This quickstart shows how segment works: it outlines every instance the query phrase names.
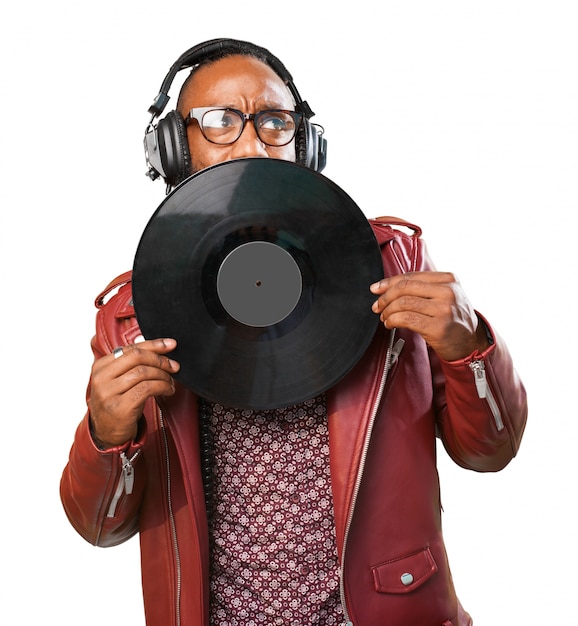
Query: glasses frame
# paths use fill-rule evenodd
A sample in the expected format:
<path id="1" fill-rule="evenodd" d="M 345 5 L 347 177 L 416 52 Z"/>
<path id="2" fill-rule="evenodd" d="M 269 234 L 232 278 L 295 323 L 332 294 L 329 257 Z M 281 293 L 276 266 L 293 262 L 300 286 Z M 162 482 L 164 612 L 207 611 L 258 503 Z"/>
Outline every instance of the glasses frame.
<path id="1" fill-rule="evenodd" d="M 195 119 L 203 136 L 207 141 L 216 145 L 231 145 L 237 141 L 241 136 L 248 121 L 252 121 L 257 135 L 260 141 L 266 145 L 274 147 L 281 147 L 289 144 L 294 139 L 301 124 L 304 116 L 303 112 L 280 109 L 266 109 L 253 113 L 247 113 L 231 107 L 226 107 L 213 106 L 209 107 L 195 107 L 190 110 L 184 121 L 186 126 L 189 126 Z M 229 112 L 237 114 L 242 120 L 242 125 L 237 136 L 234 140 L 226 142 L 216 142 L 206 136 L 203 124 L 203 118 L 206 113 L 214 110 Z M 293 119 L 295 126 L 293 134 L 286 142 L 279 144 L 272 144 L 265 140 L 261 137 L 257 121 L 262 115 L 271 113 L 286 113 Z"/>

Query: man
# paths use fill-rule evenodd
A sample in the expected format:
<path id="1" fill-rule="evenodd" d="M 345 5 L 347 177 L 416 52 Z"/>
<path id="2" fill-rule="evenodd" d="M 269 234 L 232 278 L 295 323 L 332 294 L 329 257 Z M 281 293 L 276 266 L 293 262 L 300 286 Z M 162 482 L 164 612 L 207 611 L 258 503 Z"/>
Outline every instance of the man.
<path id="1" fill-rule="evenodd" d="M 373 310 L 382 322 L 369 348 L 352 370 L 333 388 L 298 405 L 274 410 L 242 410 L 206 401 L 173 380 L 181 365 L 169 357 L 176 344 L 170 337 L 142 341 L 132 305 L 130 275 L 123 275 L 98 297 L 97 331 L 92 343 L 95 359 L 87 394 L 88 412 L 78 429 L 61 485 L 62 502 L 73 526 L 92 544 L 110 547 L 140 533 L 145 611 L 148 626 L 323 624 L 414 626 L 464 626 L 473 623 L 456 598 L 443 542 L 435 451 L 436 434 L 458 465 L 478 471 L 501 470 L 517 452 L 526 420 L 526 397 L 505 346 L 486 320 L 476 313 L 452 274 L 433 271 L 416 226 L 412 236 L 381 220 L 370 221 L 382 250 L 385 279 L 368 287 L 375 296 Z M 269 137 L 263 111 L 295 111 L 296 99 L 273 56 L 252 45 L 225 39 L 198 60 L 180 93 L 177 112 L 190 153 L 184 160 L 191 173 L 227 160 L 251 157 L 300 160 L 298 127 L 291 129 L 291 116 L 276 117 L 273 128 L 288 133 L 283 140 Z M 221 109 L 217 121 L 204 119 L 203 110 Z M 226 108 L 246 114 L 236 119 L 223 116 Z M 107 292 L 120 285 L 119 292 L 103 305 Z M 221 141 L 217 134 L 232 127 L 234 134 Z"/>

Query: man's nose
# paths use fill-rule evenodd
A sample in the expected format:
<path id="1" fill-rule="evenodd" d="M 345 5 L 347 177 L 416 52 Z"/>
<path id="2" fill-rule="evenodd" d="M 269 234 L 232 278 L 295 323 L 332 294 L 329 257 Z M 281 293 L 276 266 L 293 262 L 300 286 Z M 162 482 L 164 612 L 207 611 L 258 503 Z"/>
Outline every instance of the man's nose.
<path id="1" fill-rule="evenodd" d="M 232 145 L 232 158 L 255 157 L 268 157 L 268 155 L 265 144 L 259 139 L 252 121 L 247 121 L 239 139 Z"/>

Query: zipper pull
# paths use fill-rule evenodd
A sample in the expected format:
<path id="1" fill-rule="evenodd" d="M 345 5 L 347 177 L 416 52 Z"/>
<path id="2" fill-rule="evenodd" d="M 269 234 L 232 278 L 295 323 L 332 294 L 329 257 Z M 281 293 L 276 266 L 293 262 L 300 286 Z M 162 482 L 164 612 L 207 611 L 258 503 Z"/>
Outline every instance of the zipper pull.
<path id="1" fill-rule="evenodd" d="M 474 374 L 477 391 L 479 398 L 487 401 L 495 421 L 498 432 L 504 429 L 504 424 L 499 405 L 496 400 L 488 383 L 483 360 L 476 360 L 468 364 Z"/>
<path id="2" fill-rule="evenodd" d="M 132 459 L 129 459 L 124 452 L 120 453 L 122 464 L 122 470 L 124 477 L 124 481 L 125 493 L 128 495 L 132 494 L 133 489 L 134 485 L 134 468 L 132 464 Z"/>
<path id="3" fill-rule="evenodd" d="M 391 355 L 390 368 L 394 365 L 398 358 L 405 344 L 405 340 L 399 337 L 393 347 Z"/>
<path id="4" fill-rule="evenodd" d="M 487 392 L 488 386 L 484 362 L 480 360 L 475 360 L 470 363 L 470 367 L 473 373 L 475 378 L 475 382 L 479 398 L 483 399 L 487 397 Z"/>

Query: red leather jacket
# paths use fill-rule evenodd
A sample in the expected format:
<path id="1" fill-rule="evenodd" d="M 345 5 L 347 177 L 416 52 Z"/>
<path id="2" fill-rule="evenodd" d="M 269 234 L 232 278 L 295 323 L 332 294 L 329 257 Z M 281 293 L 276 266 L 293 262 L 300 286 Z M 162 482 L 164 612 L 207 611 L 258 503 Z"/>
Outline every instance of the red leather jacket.
<path id="1" fill-rule="evenodd" d="M 356 626 L 465 626 L 472 623 L 456 597 L 443 543 L 435 442 L 438 435 L 452 459 L 462 467 L 484 472 L 501 470 L 515 455 L 523 433 L 527 411 L 525 391 L 514 370 L 506 346 L 490 328 L 494 343 L 487 351 L 456 362 L 441 362 L 418 335 L 401 330 L 393 334 L 381 325 L 374 340 L 354 369 L 327 394 L 332 485 L 337 543 L 341 566 L 341 594 L 347 621 Z M 61 484 L 61 497 L 70 522 L 87 541 L 100 546 L 114 546 L 139 533 L 141 546 L 143 589 L 147 626 L 207 626 L 209 610 L 208 575 L 208 531 L 200 467 L 197 397 L 181 385 L 173 397 L 147 402 L 138 438 L 121 447 L 103 451 L 93 445 L 87 416 L 79 426 Z M 140 333 L 131 302 L 130 273 L 111 284 L 98 298 L 97 329 L 91 345 L 96 359 L 111 351 L 115 346 L 133 342 Z M 417 226 L 410 235 L 381 221 L 371 221 L 383 254 L 385 276 L 412 270 L 431 269 Z M 104 305 L 104 298 L 109 290 L 120 284 L 120 290 Z"/>

